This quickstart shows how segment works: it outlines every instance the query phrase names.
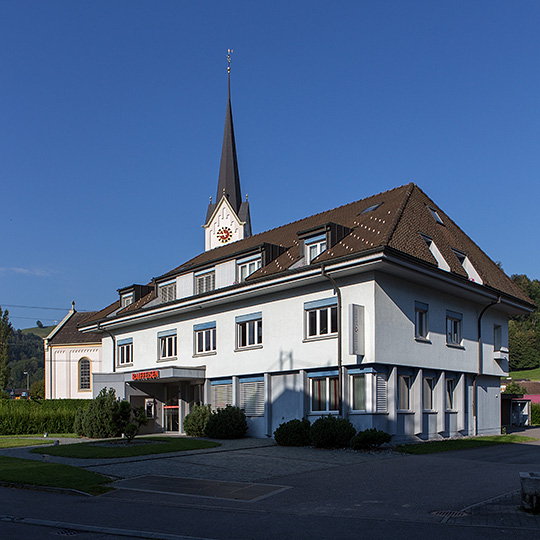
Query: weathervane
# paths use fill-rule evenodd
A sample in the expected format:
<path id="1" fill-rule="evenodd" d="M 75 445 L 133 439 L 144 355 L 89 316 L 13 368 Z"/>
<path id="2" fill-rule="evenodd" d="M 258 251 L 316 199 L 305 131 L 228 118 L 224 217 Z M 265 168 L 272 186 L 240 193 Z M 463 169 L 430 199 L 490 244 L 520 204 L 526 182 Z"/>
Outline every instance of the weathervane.
<path id="1" fill-rule="evenodd" d="M 227 59 L 228 63 L 227 72 L 230 76 L 231 68 L 231 55 L 233 52 L 233 50 L 232 49 L 228 49 Z"/>

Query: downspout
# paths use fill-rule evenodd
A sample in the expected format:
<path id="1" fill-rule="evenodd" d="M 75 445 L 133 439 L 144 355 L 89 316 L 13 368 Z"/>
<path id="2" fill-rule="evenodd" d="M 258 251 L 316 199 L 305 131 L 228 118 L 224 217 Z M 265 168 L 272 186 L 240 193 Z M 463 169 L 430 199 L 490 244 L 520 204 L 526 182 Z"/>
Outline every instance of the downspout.
<path id="1" fill-rule="evenodd" d="M 478 398 L 477 394 L 478 390 L 477 381 L 478 376 L 483 375 L 483 362 L 482 339 L 481 323 L 484 313 L 491 307 L 501 303 L 501 296 L 499 296 L 496 301 L 493 302 L 484 307 L 478 318 L 478 364 L 477 373 L 473 377 L 473 405 L 474 427 L 474 436 L 478 435 Z"/>
<path id="2" fill-rule="evenodd" d="M 116 352 L 116 345 L 115 336 L 105 329 L 100 326 L 100 322 L 99 324 L 98 322 L 97 329 L 106 333 L 111 337 L 113 345 L 112 360 L 113 360 L 112 365 L 112 369 L 113 373 L 116 372 L 116 358 L 115 360 Z"/>
<path id="3" fill-rule="evenodd" d="M 337 307 L 338 311 L 337 324 L 337 335 L 338 341 L 337 352 L 338 374 L 338 414 L 341 418 L 343 416 L 342 393 L 343 376 L 342 375 L 342 341 L 341 337 L 342 319 L 342 303 L 341 292 L 334 278 L 326 273 L 324 266 L 322 264 L 321 269 L 322 276 L 330 281 L 337 297 Z"/>

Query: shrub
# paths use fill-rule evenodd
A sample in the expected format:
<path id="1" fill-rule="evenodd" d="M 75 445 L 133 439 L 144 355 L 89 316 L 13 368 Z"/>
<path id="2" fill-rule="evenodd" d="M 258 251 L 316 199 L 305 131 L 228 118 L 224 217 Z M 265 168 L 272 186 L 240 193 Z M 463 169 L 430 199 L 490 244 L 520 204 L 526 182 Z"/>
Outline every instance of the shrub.
<path id="1" fill-rule="evenodd" d="M 205 435 L 206 426 L 211 415 L 211 405 L 199 405 L 195 404 L 190 412 L 185 417 L 183 423 L 184 432 L 189 436 L 196 437 L 201 437 Z"/>
<path id="2" fill-rule="evenodd" d="M 30 390 L 30 394 L 31 398 L 36 399 L 45 399 L 45 381 L 46 380 L 42 379 L 40 380 L 35 382 L 31 385 Z"/>
<path id="3" fill-rule="evenodd" d="M 540 423 L 540 403 L 532 403 L 531 406 L 531 424 L 534 425 L 539 425 Z"/>
<path id="4" fill-rule="evenodd" d="M 371 428 L 357 433 L 351 440 L 351 448 L 354 450 L 375 449 L 386 443 L 390 443 L 392 436 L 381 430 L 375 428 Z"/>
<path id="5" fill-rule="evenodd" d="M 63 399 L 39 401 L 31 399 L 32 400 L 0 400 L 0 435 L 15 435 L 53 433 L 69 433 L 73 432 L 75 418 L 79 410 L 85 410 L 90 404 L 90 400 L 79 400 Z"/>
<path id="6" fill-rule="evenodd" d="M 289 446 L 309 446 L 311 443 L 310 434 L 311 424 L 308 419 L 305 418 L 301 420 L 295 419 L 281 424 L 274 432 L 274 439 L 278 445 Z"/>
<path id="7" fill-rule="evenodd" d="M 211 413 L 206 426 L 205 433 L 209 438 L 224 439 L 234 439 L 244 437 L 248 428 L 245 414 L 243 410 L 233 406 L 229 405 L 224 408 Z"/>
<path id="8" fill-rule="evenodd" d="M 114 415 L 118 413 L 118 403 L 114 388 L 103 388 L 98 395 L 90 404 L 81 418 L 81 434 L 87 437 L 94 438 L 107 438 L 121 435 L 121 427 L 115 424 Z"/>
<path id="9" fill-rule="evenodd" d="M 311 427 L 310 432 L 310 437 L 315 447 L 322 448 L 339 448 L 348 447 L 352 438 L 357 432 L 349 420 L 332 416 L 326 417 L 322 417 L 315 421 Z"/>

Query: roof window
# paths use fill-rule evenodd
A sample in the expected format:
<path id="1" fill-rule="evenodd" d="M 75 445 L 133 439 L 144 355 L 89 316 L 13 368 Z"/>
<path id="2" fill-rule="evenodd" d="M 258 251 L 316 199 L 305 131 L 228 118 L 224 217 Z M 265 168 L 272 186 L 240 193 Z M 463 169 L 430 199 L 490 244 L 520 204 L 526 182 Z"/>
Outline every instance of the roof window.
<path id="1" fill-rule="evenodd" d="M 444 225 L 444 223 L 440 217 L 436 210 L 428 206 L 429 207 L 427 207 L 433 217 L 438 224 Z"/>
<path id="2" fill-rule="evenodd" d="M 360 214 L 360 215 L 368 213 L 375 210 L 381 206 L 382 204 L 382 202 L 380 202 L 370 206 L 362 211 Z"/>

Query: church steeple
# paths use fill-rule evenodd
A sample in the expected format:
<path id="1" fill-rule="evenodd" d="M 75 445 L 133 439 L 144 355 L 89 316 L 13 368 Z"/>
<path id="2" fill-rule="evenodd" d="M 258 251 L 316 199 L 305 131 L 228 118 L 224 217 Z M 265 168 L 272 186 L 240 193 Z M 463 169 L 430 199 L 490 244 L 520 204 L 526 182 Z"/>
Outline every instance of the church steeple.
<path id="1" fill-rule="evenodd" d="M 217 192 L 215 203 L 211 199 L 208 207 L 205 227 L 205 246 L 206 250 L 251 236 L 251 224 L 248 200 L 242 201 L 233 122 L 230 85 L 231 59 L 232 50 L 229 50 L 227 55 L 228 65 L 228 90 L 226 114 Z"/>

